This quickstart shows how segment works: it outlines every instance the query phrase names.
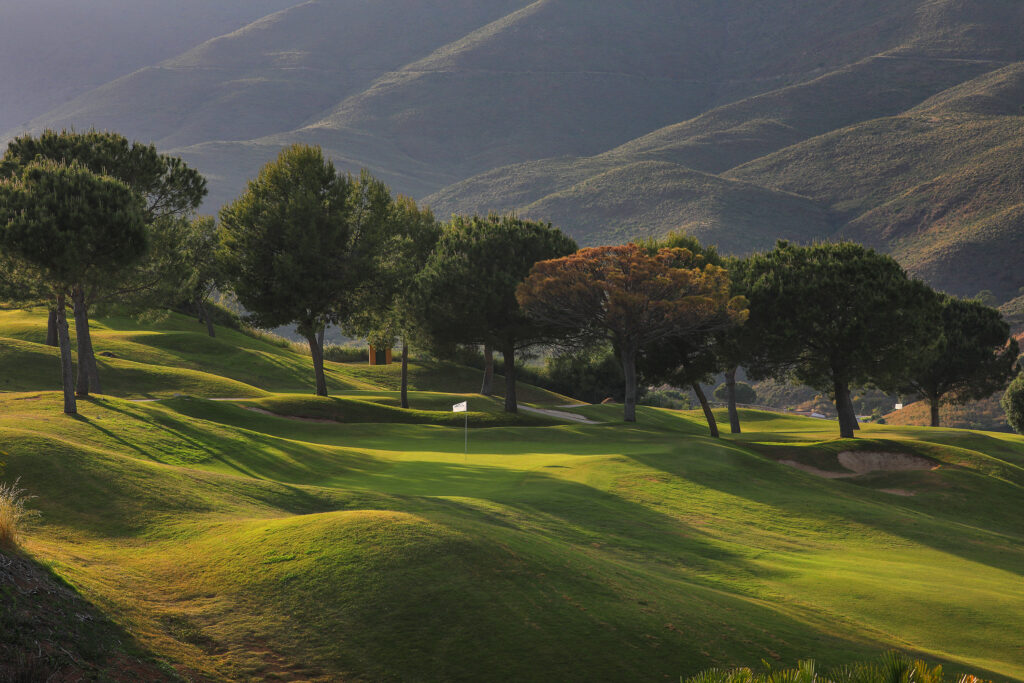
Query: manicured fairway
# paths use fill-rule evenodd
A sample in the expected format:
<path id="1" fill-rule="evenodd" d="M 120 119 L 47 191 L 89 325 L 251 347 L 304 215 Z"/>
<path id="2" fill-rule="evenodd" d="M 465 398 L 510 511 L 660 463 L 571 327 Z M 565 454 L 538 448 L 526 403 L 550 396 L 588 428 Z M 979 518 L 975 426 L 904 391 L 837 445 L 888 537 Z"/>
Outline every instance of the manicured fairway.
<path id="1" fill-rule="evenodd" d="M 463 453 L 463 432 L 448 410 L 473 387 L 426 385 L 436 367 L 419 375 L 411 414 L 400 411 L 385 376 L 374 388 L 372 369 L 335 366 L 336 382 L 356 385 L 331 400 L 295 394 L 305 378 L 303 360 L 280 348 L 284 360 L 255 362 L 249 378 L 269 363 L 281 372 L 280 384 L 212 402 L 212 390 L 154 402 L 128 400 L 151 392 L 132 389 L 82 402 L 79 419 L 61 415 L 59 396 L 23 377 L 17 391 L 0 395 L 0 459 L 6 462 L 5 479 L 20 476 L 44 514 L 25 544 L 153 652 L 178 668 L 214 678 L 304 680 L 677 680 L 702 668 L 814 657 L 825 665 L 864 659 L 892 646 L 995 679 L 1024 680 L 1024 439 L 1015 436 L 903 427 L 868 427 L 855 442 L 833 441 L 834 423 L 754 412 L 744 413 L 747 434 L 712 441 L 697 414 L 643 408 L 638 426 L 621 425 L 615 405 L 572 409 L 602 424 L 573 424 L 539 416 L 506 419 L 497 401 L 471 397 L 470 453 Z M 847 479 L 824 479 L 779 462 L 783 460 L 840 472 L 837 454 L 852 450 L 924 457 L 935 469 L 873 473 Z M 190 356 L 184 342 L 176 367 L 163 355 L 137 361 L 147 373 L 171 366 L 241 382 L 239 352 L 224 351 L 216 365 Z M 22 349 L 38 331 L 15 314 L 1 314 L 0 339 L 3 367 L 48 349 Z M 139 332 L 121 352 L 168 347 Z M 175 323 L 148 336 L 177 335 Z"/>

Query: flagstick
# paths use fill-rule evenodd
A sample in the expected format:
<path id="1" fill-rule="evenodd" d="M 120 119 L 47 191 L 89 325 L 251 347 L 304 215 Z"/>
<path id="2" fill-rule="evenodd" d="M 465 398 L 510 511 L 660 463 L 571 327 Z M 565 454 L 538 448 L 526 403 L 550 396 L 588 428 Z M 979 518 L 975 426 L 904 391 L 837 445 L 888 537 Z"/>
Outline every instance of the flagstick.
<path id="1" fill-rule="evenodd" d="M 464 436 L 465 441 L 464 450 L 465 454 L 465 458 L 468 462 L 468 401 L 467 401 L 453 405 L 452 408 L 453 412 L 462 412 L 466 413 L 465 418 Z"/>

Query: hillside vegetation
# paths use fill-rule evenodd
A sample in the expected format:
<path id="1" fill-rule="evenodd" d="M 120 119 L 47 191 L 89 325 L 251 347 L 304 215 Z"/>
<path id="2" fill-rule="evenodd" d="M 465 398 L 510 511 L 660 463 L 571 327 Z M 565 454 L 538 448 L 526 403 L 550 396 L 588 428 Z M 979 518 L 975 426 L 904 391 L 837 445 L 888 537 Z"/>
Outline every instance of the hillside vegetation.
<path id="1" fill-rule="evenodd" d="M 321 146 L 345 170 L 369 169 L 400 193 L 426 198 L 439 214 L 518 211 L 526 217 L 555 221 L 585 246 L 684 229 L 737 254 L 764 248 L 780 237 L 801 242 L 846 237 L 877 245 L 937 287 L 968 296 L 986 288 L 1006 299 L 1024 284 L 1011 256 L 1021 250 L 1021 74 L 1024 9 L 1012 0 L 857 0 L 787 0 L 768 9 L 753 0 L 624 3 L 553 0 L 488 2 L 305 2 L 286 7 L 282 10 L 92 89 L 7 132 L 69 126 L 110 128 L 157 144 L 199 168 L 211 180 L 210 211 L 234 198 L 260 166 L 296 140 Z M 132 51 L 141 67 L 153 51 Z"/>
<path id="2" fill-rule="evenodd" d="M 766 660 L 792 664 L 811 653 L 828 666 L 864 659 L 890 647 L 999 680 L 1024 680 L 1016 627 L 1024 618 L 1024 599 L 1019 590 L 1024 530 L 1017 512 L 1024 503 L 1024 439 L 1012 435 L 937 429 L 867 426 L 857 442 L 833 440 L 831 423 L 745 410 L 746 434 L 720 441 L 708 439 L 698 413 L 643 408 L 638 425 L 622 425 L 616 405 L 565 409 L 591 419 L 587 425 L 549 416 L 504 417 L 499 402 L 471 396 L 469 453 L 449 407 L 472 391 L 479 374 L 450 365 L 416 364 L 412 413 L 395 409 L 394 367 L 329 364 L 336 399 L 310 397 L 308 360 L 289 349 L 227 330 L 211 341 L 194 321 L 176 315 L 147 325 L 119 316 L 97 320 L 94 344 L 117 355 L 101 368 L 112 394 L 82 401 L 78 419 L 61 415 L 55 357 L 41 342 L 46 319 L 36 311 L 0 313 L 0 365 L 8 376 L 0 400 L 0 431 L 7 478 L 19 477 L 44 515 L 28 532 L 24 551 L 46 563 L 108 619 L 132 638 L 132 656 L 157 659 L 151 666 L 195 678 L 306 680 L 481 680 L 496 674 L 520 680 L 647 680 Z M 927 465 L 898 471 L 848 471 L 879 459 Z M 524 387 L 525 402 L 558 407 L 567 399 Z M 815 476 L 809 469 L 852 476 L 843 480 Z"/>
<path id="3" fill-rule="evenodd" d="M 1007 299 L 1023 284 L 1010 256 L 1021 250 L 1020 144 L 1023 8 L 1011 0 L 786 1 L 767 8 L 751 0 L 626 3 L 565 0 L 473 2 L 334 2 L 311 0 L 270 15 L 60 103 L 26 128 L 97 125 L 157 143 L 202 170 L 211 180 L 210 211 L 234 198 L 259 167 L 293 141 L 319 144 L 346 170 L 368 168 L 399 192 L 428 199 L 438 214 L 511 211 L 557 223 L 586 245 L 686 229 L 730 252 L 747 253 L 783 238 L 799 241 L 848 237 L 882 248 L 938 287 L 966 295 L 986 288 Z"/>
<path id="4" fill-rule="evenodd" d="M 299 0 L 237 0 L 233 2 L 209 2 L 205 0 L 107 0 L 85 3 L 74 0 L 34 0 L 30 2 L 0 2 L 0 63 L 5 65 L 0 76 L 0 133 L 23 126 L 30 120 L 110 81 L 178 54 L 207 40 L 242 27 L 268 14 L 297 4 Z"/>

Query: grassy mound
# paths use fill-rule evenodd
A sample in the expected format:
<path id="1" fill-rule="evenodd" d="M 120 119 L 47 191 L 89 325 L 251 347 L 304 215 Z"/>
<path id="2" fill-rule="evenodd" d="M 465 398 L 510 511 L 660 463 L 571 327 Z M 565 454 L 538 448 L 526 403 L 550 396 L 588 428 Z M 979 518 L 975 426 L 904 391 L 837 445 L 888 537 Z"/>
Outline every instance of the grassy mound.
<path id="1" fill-rule="evenodd" d="M 92 321 L 92 335 L 105 394 L 129 398 L 164 398 L 179 394 L 210 398 L 256 398 L 272 392 L 313 393 L 313 372 L 310 358 L 286 346 L 218 326 L 216 338 L 207 337 L 204 326 L 181 314 L 168 314 L 157 321 L 143 322 L 124 316 L 102 317 Z M 0 310 L 0 391 L 45 391 L 59 386 L 59 355 L 56 348 L 46 346 L 46 312 L 38 309 L 27 311 Z M 375 366 L 324 362 L 329 392 L 397 391 L 400 383 L 400 365 Z M 409 388 L 469 394 L 479 390 L 481 373 L 459 365 L 435 361 L 417 361 L 410 364 Z M 521 382 L 517 387 L 521 401 L 546 405 L 558 405 L 574 402 L 569 398 Z M 496 396 L 503 396 L 504 378 L 495 378 Z M 434 400 L 428 409 L 438 409 L 443 406 Z M 72 349 L 76 337 L 71 329 Z"/>
<path id="2" fill-rule="evenodd" d="M 158 666 L 133 637 L 108 619 L 100 609 L 84 600 L 76 591 L 47 568 L 20 553 L 0 550 L 0 681 L 69 680 L 123 680 L 126 676 L 149 681 L 171 681 L 179 679 L 170 668 Z"/>
<path id="3" fill-rule="evenodd" d="M 464 452 L 462 423 L 448 411 L 467 394 L 413 391 L 414 412 L 400 411 L 396 392 L 381 387 L 353 391 L 329 400 L 281 392 L 220 402 L 187 396 L 151 402 L 104 396 L 81 402 L 79 418 L 63 416 L 57 392 L 0 393 L 0 441 L 7 478 L 20 477 L 43 516 L 25 534 L 25 549 L 48 564 L 144 648 L 184 675 L 229 680 L 408 680 L 480 680 L 499 675 L 520 680 L 645 680 L 758 661 L 794 661 L 813 650 L 825 666 L 846 665 L 894 647 L 947 667 L 1002 679 L 1024 679 L 1016 626 L 1024 620 L 1024 598 L 1018 589 L 1024 558 L 1024 438 L 1002 434 L 869 425 L 856 442 L 834 440 L 834 423 L 746 410 L 744 435 L 711 441 L 699 413 L 643 408 L 637 425 L 624 425 L 617 406 L 567 408 L 600 424 L 581 424 L 545 417 L 505 418 L 498 401 L 470 396 L 469 453 Z M 857 450 L 924 458 L 934 469 L 856 472 L 844 479 L 827 479 L 782 463 L 786 460 L 838 471 Z M 179 360 L 213 376 L 205 350 L 192 358 L 184 346 Z M 368 383 L 369 368 L 353 374 L 342 364 L 337 376 Z M 210 362 L 236 368 L 234 353 Z"/>

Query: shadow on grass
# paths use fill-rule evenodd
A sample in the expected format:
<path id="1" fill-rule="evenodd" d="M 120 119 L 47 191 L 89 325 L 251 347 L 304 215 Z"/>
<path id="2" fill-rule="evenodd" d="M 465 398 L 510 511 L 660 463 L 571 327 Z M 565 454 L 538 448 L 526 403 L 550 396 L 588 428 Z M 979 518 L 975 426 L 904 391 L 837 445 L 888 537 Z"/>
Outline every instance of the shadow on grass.
<path id="1" fill-rule="evenodd" d="M 146 681 L 176 681 L 180 679 L 156 663 L 152 656 L 127 632 L 108 618 L 51 570 L 23 553 L 0 550 L 0 658 L 0 680 L 112 680 L 127 671 Z"/>
<path id="2" fill-rule="evenodd" d="M 779 510 L 779 519 L 787 518 L 815 520 L 821 524 L 853 524 L 866 526 L 943 552 L 1019 575 L 1024 575 L 1024 544 L 1018 531 L 1020 524 L 1008 530 L 1000 520 L 1019 519 L 1018 511 L 1024 506 L 1024 490 L 1010 483 L 961 468 L 943 470 L 946 486 L 933 496 L 903 497 L 871 491 L 853 482 L 821 479 L 785 466 L 757 454 L 753 444 L 724 439 L 718 444 L 722 449 L 713 464 L 676 455 L 638 452 L 629 454 L 634 461 L 709 488 Z M 908 451 L 907 441 L 892 442 L 892 450 Z"/>

